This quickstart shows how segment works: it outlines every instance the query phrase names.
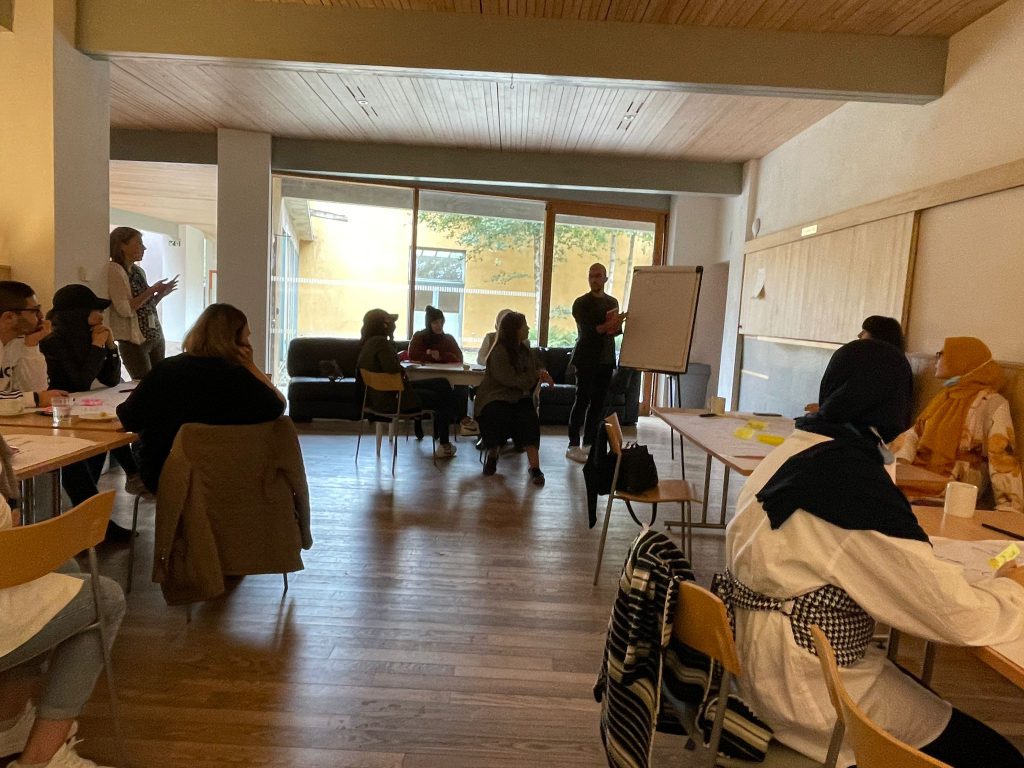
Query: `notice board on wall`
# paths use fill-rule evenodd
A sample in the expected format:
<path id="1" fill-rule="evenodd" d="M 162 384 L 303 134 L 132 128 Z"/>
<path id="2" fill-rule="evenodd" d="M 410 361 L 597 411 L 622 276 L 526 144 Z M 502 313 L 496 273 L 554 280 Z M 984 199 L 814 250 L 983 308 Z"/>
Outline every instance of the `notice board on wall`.
<path id="1" fill-rule="evenodd" d="M 635 268 L 626 307 L 628 318 L 625 324 L 619 359 L 620 366 L 655 372 L 685 373 L 688 365 L 703 268 L 699 266 L 651 266 Z"/>

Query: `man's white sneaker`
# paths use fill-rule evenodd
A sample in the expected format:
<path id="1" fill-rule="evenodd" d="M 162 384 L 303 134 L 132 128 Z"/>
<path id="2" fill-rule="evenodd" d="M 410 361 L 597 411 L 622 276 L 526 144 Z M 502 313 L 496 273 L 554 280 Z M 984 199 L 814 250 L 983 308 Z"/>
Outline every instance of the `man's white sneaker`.
<path id="1" fill-rule="evenodd" d="M 583 447 L 577 446 L 570 446 L 567 450 L 565 456 L 571 460 L 580 463 L 586 463 L 589 456 L 589 451 Z"/>
<path id="2" fill-rule="evenodd" d="M 77 754 L 75 747 L 81 740 L 72 738 L 62 746 L 52 758 L 45 764 L 45 768 L 111 768 L 113 767 L 102 766 Z M 8 768 L 20 768 L 21 763 L 14 761 L 9 764 Z"/>
<path id="3" fill-rule="evenodd" d="M 437 446 L 434 453 L 435 458 L 453 458 L 457 452 L 456 447 L 450 443 L 444 443 Z"/>
<path id="4" fill-rule="evenodd" d="M 14 725 L 4 731 L 0 732 L 0 756 L 5 756 L 20 753 L 26 744 L 36 713 L 34 706 L 29 701 Z"/>
<path id="5" fill-rule="evenodd" d="M 461 436 L 476 436 L 480 434 L 478 422 L 466 416 L 460 423 L 459 427 Z"/>

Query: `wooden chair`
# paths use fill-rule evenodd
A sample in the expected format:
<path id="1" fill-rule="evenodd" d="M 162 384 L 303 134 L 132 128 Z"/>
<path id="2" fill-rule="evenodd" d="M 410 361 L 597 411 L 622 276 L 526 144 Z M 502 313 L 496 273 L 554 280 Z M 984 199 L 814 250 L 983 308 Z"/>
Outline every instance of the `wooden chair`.
<path id="1" fill-rule="evenodd" d="M 947 764 L 937 760 L 900 741 L 873 722 L 853 700 L 843 685 L 832 648 L 823 631 L 817 626 L 811 626 L 811 632 L 830 698 L 837 713 L 837 730 L 845 728 L 849 735 L 856 758 L 858 768 L 950 768 Z M 838 753 L 838 743 L 834 748 Z"/>
<path id="2" fill-rule="evenodd" d="M 122 763 L 126 762 L 117 695 L 113 677 L 108 636 L 98 592 L 99 574 L 95 546 L 104 540 L 114 501 L 115 491 L 107 491 L 90 498 L 59 516 L 34 524 L 0 530 L 0 589 L 15 587 L 42 577 L 50 573 L 82 551 L 87 551 L 96 620 L 83 631 L 98 631 L 103 653 L 104 667 L 115 739 Z"/>
<path id="3" fill-rule="evenodd" d="M 392 446 L 392 464 L 391 473 L 394 477 L 397 457 L 397 439 L 396 426 L 403 421 L 418 421 L 424 418 L 434 419 L 433 411 L 425 409 L 402 413 L 402 398 L 405 387 L 401 373 L 379 373 L 360 368 L 359 372 L 364 385 L 364 396 L 362 405 L 360 425 L 355 458 L 357 464 L 364 423 L 372 418 L 376 420 L 376 454 L 380 458 L 383 433 L 383 419 L 390 423 L 389 436 Z M 370 391 L 396 393 L 396 403 L 394 412 L 381 411 L 368 406 L 367 402 Z M 432 434 L 431 453 L 435 467 L 437 462 L 433 454 L 436 449 L 436 442 Z"/>
<path id="4" fill-rule="evenodd" d="M 741 674 L 741 667 L 725 605 L 716 595 L 693 582 L 685 581 L 679 583 L 679 601 L 673 626 L 673 636 L 686 645 L 718 661 L 722 667 L 722 672 L 719 701 L 730 691 L 733 679 Z M 821 764 L 775 741 L 770 742 L 764 762 L 754 762 L 720 756 L 718 752 L 725 719 L 726 707 L 718 705 L 705 760 L 702 765 L 735 768 L 742 766 L 769 768 L 834 768 L 836 759 Z M 683 725 L 698 744 L 702 741 L 698 727 L 692 719 L 695 712 L 683 717 Z"/>
<path id="5" fill-rule="evenodd" d="M 639 494 L 616 490 L 622 457 L 622 433 L 617 414 L 613 413 L 605 419 L 609 445 L 616 458 L 612 481 L 612 490 L 609 494 L 599 545 L 593 583 L 597 585 L 605 545 L 612 506 L 615 499 L 622 499 L 632 514 L 632 502 L 652 504 L 652 522 L 657 513 L 657 504 L 662 503 L 680 503 L 683 508 L 683 526 L 682 533 L 684 554 L 689 558 L 693 553 L 687 551 L 685 544 L 692 501 L 697 498 L 692 486 L 688 481 L 671 479 L 660 481 L 658 485 Z"/>
<path id="6" fill-rule="evenodd" d="M 225 577 L 273 573 L 282 575 L 284 592 L 288 591 L 288 574 L 304 568 L 300 552 L 312 546 L 308 485 L 298 435 L 291 419 L 284 415 L 273 421 L 247 425 L 184 424 L 179 430 L 160 475 L 154 530 L 153 581 L 160 584 L 168 605 L 184 605 L 214 598 L 226 591 Z"/>

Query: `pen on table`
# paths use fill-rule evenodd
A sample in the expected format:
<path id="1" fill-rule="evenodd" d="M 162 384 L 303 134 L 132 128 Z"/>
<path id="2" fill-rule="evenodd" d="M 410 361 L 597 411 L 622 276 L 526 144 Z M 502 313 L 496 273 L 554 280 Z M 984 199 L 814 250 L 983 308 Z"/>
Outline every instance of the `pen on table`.
<path id="1" fill-rule="evenodd" d="M 1024 534 L 1007 530 L 985 523 L 981 523 L 981 526 L 987 529 L 1006 535 L 1013 537 L 1018 540 L 1024 540 Z"/>

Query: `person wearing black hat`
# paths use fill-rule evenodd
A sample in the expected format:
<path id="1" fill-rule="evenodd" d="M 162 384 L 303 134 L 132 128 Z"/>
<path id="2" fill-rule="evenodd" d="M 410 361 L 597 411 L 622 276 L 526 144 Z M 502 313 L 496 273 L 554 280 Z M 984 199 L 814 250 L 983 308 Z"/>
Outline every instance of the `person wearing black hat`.
<path id="1" fill-rule="evenodd" d="M 39 344 L 46 359 L 50 386 L 73 392 L 88 391 L 97 381 L 104 386 L 113 386 L 121 381 L 121 361 L 110 330 L 104 323 L 103 312 L 112 304 L 109 300 L 98 297 L 86 285 L 72 284 L 60 288 L 54 295 L 52 309 L 49 315 L 53 332 Z"/>
<path id="2" fill-rule="evenodd" d="M 121 382 L 121 360 L 110 331 L 103 322 L 103 311 L 109 307 L 111 301 L 98 297 L 86 285 L 72 284 L 60 288 L 54 295 L 52 309 L 48 315 L 52 328 L 52 333 L 40 342 L 40 348 L 45 358 L 51 388 L 74 392 L 87 391 L 95 386 L 113 386 Z M 97 484 L 106 456 L 102 454 L 64 468 L 61 474 L 62 484 L 73 504 L 77 505 L 98 492 Z M 133 495 L 146 492 L 130 447 L 125 446 L 110 452 L 125 471 L 125 490 Z M 131 532 L 111 521 L 107 531 L 107 540 L 127 540 Z"/>
<path id="3" fill-rule="evenodd" d="M 971 584 L 960 566 L 939 559 L 908 502 L 885 469 L 893 466 L 893 455 L 886 446 L 902 428 L 909 392 L 903 386 L 903 353 L 892 343 L 868 338 L 846 344 L 834 353 L 820 383 L 820 411 L 796 420 L 796 430 L 757 466 L 739 494 L 735 516 L 726 529 L 727 568 L 714 589 L 734 610 L 736 648 L 744 673 L 739 679 L 739 695 L 773 731 L 775 739 L 819 762 L 825 758 L 835 717 L 809 633 L 811 623 L 823 628 L 840 660 L 840 676 L 854 700 L 884 731 L 954 768 L 1024 767 L 1024 758 L 1011 743 L 984 724 L 959 711 L 887 659 L 884 651 L 870 644 L 876 620 L 921 638 L 949 645 L 987 646 L 1024 638 L 1024 568 Z M 841 750 L 837 765 L 852 765 L 854 756 L 848 741 Z"/>

